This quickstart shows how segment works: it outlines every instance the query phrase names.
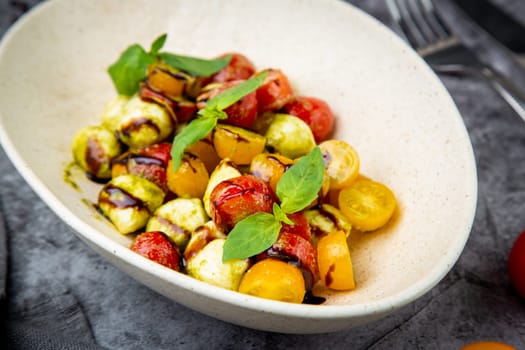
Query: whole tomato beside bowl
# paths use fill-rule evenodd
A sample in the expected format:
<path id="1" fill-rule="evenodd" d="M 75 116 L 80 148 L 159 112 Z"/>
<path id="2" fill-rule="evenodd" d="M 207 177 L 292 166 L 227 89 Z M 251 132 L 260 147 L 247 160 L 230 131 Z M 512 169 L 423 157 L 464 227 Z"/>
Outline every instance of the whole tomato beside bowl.
<path id="1" fill-rule="evenodd" d="M 508 257 L 508 269 L 511 282 L 516 291 L 525 299 L 525 229 L 516 239 L 512 247 Z"/>

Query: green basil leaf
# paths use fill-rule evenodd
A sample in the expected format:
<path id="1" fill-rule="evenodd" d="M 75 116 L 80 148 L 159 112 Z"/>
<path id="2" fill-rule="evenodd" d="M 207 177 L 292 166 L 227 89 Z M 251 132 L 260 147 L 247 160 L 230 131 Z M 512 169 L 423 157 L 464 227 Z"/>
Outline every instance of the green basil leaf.
<path id="1" fill-rule="evenodd" d="M 277 240 L 282 224 L 275 219 L 273 215 L 265 212 L 259 212 L 249 216 L 237 223 L 233 229 L 228 234 L 224 247 L 222 260 L 224 262 L 233 259 L 244 259 L 260 253 L 271 247 Z"/>
<path id="2" fill-rule="evenodd" d="M 164 45 L 166 41 L 167 37 L 167 35 L 168 34 L 164 33 L 156 39 L 154 41 L 151 45 L 149 54 L 156 55 Z"/>
<path id="3" fill-rule="evenodd" d="M 217 118 L 199 118 L 191 121 L 174 139 L 171 150 L 171 156 L 173 163 L 173 168 L 176 172 L 180 165 L 185 149 L 189 146 L 204 138 L 210 132 L 211 132 L 217 123 Z"/>
<path id="4" fill-rule="evenodd" d="M 234 87 L 223 92 L 207 102 L 206 107 L 197 113 L 202 117 L 193 120 L 176 136 L 173 142 L 171 152 L 174 171 L 178 170 L 184 151 L 187 147 L 205 137 L 209 132 L 213 130 L 219 119 L 227 119 L 227 114 L 222 110 L 240 99 L 247 94 L 255 90 L 264 80 L 265 74 L 258 77 L 250 79 Z M 233 93 L 229 92 L 234 89 Z M 211 103 L 209 101 L 216 101 Z"/>
<path id="5" fill-rule="evenodd" d="M 134 44 L 127 48 L 121 55 L 119 59 L 108 68 L 108 72 L 119 94 L 130 96 L 138 91 L 140 82 L 147 76 L 147 66 L 155 62 L 155 56 L 148 54 L 139 44 Z"/>
<path id="6" fill-rule="evenodd" d="M 294 224 L 294 222 L 288 218 L 286 214 L 277 203 L 274 203 L 273 206 L 273 214 L 276 220 L 283 222 L 287 224 L 292 225 Z"/>
<path id="7" fill-rule="evenodd" d="M 206 109 L 217 109 L 222 110 L 230 106 L 239 100 L 246 95 L 254 91 L 261 86 L 263 82 L 267 75 L 267 71 L 255 77 L 250 79 L 249 79 L 233 87 L 228 89 L 216 96 L 207 101 L 206 105 Z"/>
<path id="8" fill-rule="evenodd" d="M 215 59 L 210 60 L 187 56 L 173 54 L 166 52 L 162 52 L 158 54 L 159 58 L 169 65 L 175 68 L 196 76 L 209 76 L 219 71 L 227 65 L 228 65 L 232 57 L 231 55 Z"/>
<path id="9" fill-rule="evenodd" d="M 228 116 L 224 111 L 217 109 L 203 108 L 196 113 L 202 117 L 209 118 L 223 119 L 227 119 Z"/>
<path id="10" fill-rule="evenodd" d="M 315 147 L 310 153 L 303 157 L 295 164 L 288 169 L 282 176 L 277 185 L 276 191 L 277 195 L 281 201 L 281 208 L 286 214 L 298 212 L 310 204 L 317 197 L 322 185 L 325 170 L 322 155 L 319 147 Z"/>

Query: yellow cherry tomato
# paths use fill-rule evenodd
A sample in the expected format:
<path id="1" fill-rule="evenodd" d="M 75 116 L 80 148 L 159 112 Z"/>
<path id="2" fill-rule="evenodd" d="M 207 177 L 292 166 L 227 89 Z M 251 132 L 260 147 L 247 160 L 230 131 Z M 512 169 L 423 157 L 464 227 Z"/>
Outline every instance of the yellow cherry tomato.
<path id="1" fill-rule="evenodd" d="M 167 169 L 167 187 L 179 197 L 188 198 L 202 198 L 209 180 L 209 175 L 205 165 L 196 155 L 185 152 L 181 161 L 179 169 L 175 172 L 173 168 L 172 160 L 169 161 Z"/>
<path id="2" fill-rule="evenodd" d="M 461 348 L 461 350 L 517 350 L 516 348 L 507 344 L 502 343 L 493 341 L 479 341 L 481 342 L 477 342 L 469 344 Z"/>
<path id="3" fill-rule="evenodd" d="M 253 158 L 250 167 L 250 172 L 255 176 L 269 183 L 273 191 L 276 191 L 277 184 L 285 171 L 294 164 L 294 160 L 276 153 L 260 153 Z"/>
<path id="4" fill-rule="evenodd" d="M 209 174 L 211 174 L 221 160 L 217 154 L 214 147 L 210 137 L 207 137 L 187 147 L 186 151 L 197 156 L 204 163 Z"/>
<path id="5" fill-rule="evenodd" d="M 354 227 L 362 231 L 370 231 L 375 230 L 386 224 L 392 216 L 396 207 L 396 200 L 394 195 L 388 187 L 378 182 L 373 181 L 369 179 L 360 177 L 351 184 L 340 191 L 338 199 L 339 208 L 348 219 Z"/>
<path id="6" fill-rule="evenodd" d="M 154 89 L 169 97 L 177 97 L 182 95 L 188 85 L 194 83 L 195 78 L 183 72 L 174 69 L 169 66 L 162 64 L 153 64 L 148 69 L 148 85 Z"/>
<path id="7" fill-rule="evenodd" d="M 325 165 L 330 181 L 330 189 L 340 189 L 352 183 L 357 177 L 359 173 L 360 163 L 359 156 L 353 147 L 344 141 L 331 139 L 321 142 L 319 146 L 322 152 Z"/>
<path id="8" fill-rule="evenodd" d="M 335 231 L 321 238 L 317 245 L 318 263 L 321 279 L 327 287 L 336 290 L 350 290 L 355 288 L 355 283 L 352 263 L 348 245 L 346 240 L 346 236 L 343 231 Z"/>
<path id="9" fill-rule="evenodd" d="M 305 284 L 303 276 L 301 272 L 298 268 L 280 260 L 272 259 L 265 259 L 256 263 L 246 272 L 241 281 L 239 288 L 239 292 L 263 298 L 286 302 L 299 303 L 303 301 L 305 293 Z"/>
<path id="10" fill-rule="evenodd" d="M 222 159 L 229 159 L 239 165 L 246 165 L 250 164 L 253 158 L 264 151 L 266 141 L 265 137 L 254 132 L 243 128 L 225 124 L 218 124 L 213 133 L 213 143 L 218 156 Z"/>

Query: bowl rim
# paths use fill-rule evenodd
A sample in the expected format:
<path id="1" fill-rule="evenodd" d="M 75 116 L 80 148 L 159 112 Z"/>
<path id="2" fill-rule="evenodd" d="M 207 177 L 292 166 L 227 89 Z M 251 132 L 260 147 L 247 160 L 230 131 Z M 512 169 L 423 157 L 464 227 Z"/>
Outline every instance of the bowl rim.
<path id="1" fill-rule="evenodd" d="M 320 320 L 329 319 L 347 319 L 389 313 L 410 303 L 425 294 L 441 281 L 458 260 L 470 235 L 476 212 L 478 192 L 477 169 L 473 150 L 468 133 L 456 104 L 443 84 L 422 58 L 390 30 L 386 25 L 357 7 L 341 0 L 323 0 L 325 4 L 348 7 L 354 11 L 354 15 L 374 26 L 390 37 L 392 44 L 409 51 L 413 60 L 424 66 L 430 79 L 434 80 L 449 102 L 449 112 L 461 121 L 471 161 L 467 164 L 465 173 L 470 173 L 473 181 L 469 182 L 471 195 L 466 206 L 470 214 L 462 235 L 458 235 L 451 249 L 440 258 L 424 278 L 392 295 L 365 303 L 346 305 L 315 305 L 286 303 L 247 295 L 208 284 L 182 273 L 175 273 L 170 269 L 147 259 L 133 252 L 92 227 L 72 213 L 41 181 L 18 152 L 3 125 L 3 117 L 0 110 L 0 142 L 10 160 L 26 182 L 54 212 L 63 221 L 73 229 L 75 235 L 87 243 L 92 244 L 122 259 L 128 264 L 178 287 L 198 294 L 209 299 L 255 311 L 263 311 L 270 314 Z M 22 27 L 34 18 L 41 15 L 51 7 L 67 0 L 49 0 L 38 4 L 22 16 L 6 30 L 0 42 L 0 60 Z M 177 304 L 182 302 L 176 299 Z"/>

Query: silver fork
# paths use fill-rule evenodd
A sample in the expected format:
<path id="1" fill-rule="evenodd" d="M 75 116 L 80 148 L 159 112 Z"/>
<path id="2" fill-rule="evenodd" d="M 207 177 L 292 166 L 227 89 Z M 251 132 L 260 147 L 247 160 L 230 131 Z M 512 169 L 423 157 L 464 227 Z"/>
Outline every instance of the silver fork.
<path id="1" fill-rule="evenodd" d="M 425 60 L 437 73 L 478 75 L 486 79 L 500 96 L 508 103 L 525 122 L 525 94 L 521 91 L 510 81 L 479 60 L 474 53 L 461 42 L 446 26 L 437 13 L 431 0 L 385 0 L 388 9 L 398 32 Z"/>

